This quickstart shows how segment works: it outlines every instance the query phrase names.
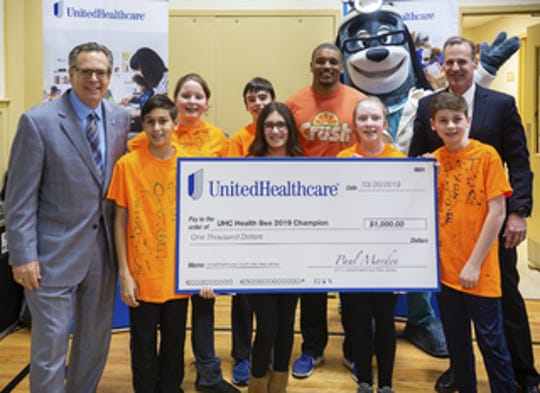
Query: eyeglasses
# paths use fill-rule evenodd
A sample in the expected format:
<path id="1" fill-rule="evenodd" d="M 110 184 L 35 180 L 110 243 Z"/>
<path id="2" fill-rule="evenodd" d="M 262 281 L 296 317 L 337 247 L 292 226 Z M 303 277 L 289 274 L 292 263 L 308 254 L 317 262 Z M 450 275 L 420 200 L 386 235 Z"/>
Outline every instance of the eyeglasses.
<path id="1" fill-rule="evenodd" d="M 74 65 L 74 70 L 80 73 L 81 76 L 85 79 L 90 80 L 95 73 L 97 79 L 99 80 L 103 80 L 110 76 L 110 70 L 99 70 L 85 69 L 81 69 L 75 66 Z"/>
<path id="2" fill-rule="evenodd" d="M 265 122 L 263 125 L 264 132 L 265 131 L 271 131 L 275 128 L 276 128 L 280 131 L 283 131 L 288 129 L 288 127 L 286 123 L 284 122 L 274 122 L 276 123 L 270 122 Z"/>
<path id="3" fill-rule="evenodd" d="M 378 41 L 380 45 L 384 46 L 397 45 L 403 45 L 406 41 L 405 30 L 400 30 L 374 36 L 352 38 L 344 41 L 343 50 L 347 53 L 352 54 L 371 47 L 374 41 Z"/>

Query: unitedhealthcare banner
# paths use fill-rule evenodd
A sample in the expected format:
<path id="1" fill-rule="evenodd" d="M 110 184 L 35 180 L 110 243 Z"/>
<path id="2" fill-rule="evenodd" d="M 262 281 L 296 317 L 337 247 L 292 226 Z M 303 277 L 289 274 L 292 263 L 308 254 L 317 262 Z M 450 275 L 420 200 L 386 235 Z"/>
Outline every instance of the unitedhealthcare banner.
<path id="1" fill-rule="evenodd" d="M 166 66 L 168 62 L 168 19 L 169 7 L 168 0 L 43 0 L 43 43 L 44 47 L 43 88 L 44 100 L 55 99 L 70 87 L 69 82 L 68 54 L 73 47 L 83 42 L 94 41 L 104 44 L 113 52 L 114 60 L 111 79 L 109 99 L 118 102 L 141 93 L 140 88 L 132 79 L 137 70 L 130 66 L 133 55 L 137 56 L 138 63 L 146 61 L 154 62 L 158 56 Z M 165 72 L 160 86 L 167 86 L 167 72 Z M 143 51 L 138 51 L 142 48 L 150 48 Z M 138 73 L 145 73 L 139 69 Z"/>
<path id="2" fill-rule="evenodd" d="M 403 19 L 409 30 L 417 39 L 418 43 L 441 49 L 446 39 L 459 33 L 459 6 L 457 0 L 424 0 L 420 1 L 395 1 L 394 6 L 400 10 L 403 16 Z"/>
<path id="3" fill-rule="evenodd" d="M 391 4 L 401 12 L 403 19 L 409 30 L 415 37 L 419 37 L 423 40 L 425 44 L 429 44 L 433 47 L 441 48 L 446 39 L 459 33 L 459 7 L 458 0 L 394 0 Z M 343 15 L 349 14 L 350 6 L 344 3 Z"/>

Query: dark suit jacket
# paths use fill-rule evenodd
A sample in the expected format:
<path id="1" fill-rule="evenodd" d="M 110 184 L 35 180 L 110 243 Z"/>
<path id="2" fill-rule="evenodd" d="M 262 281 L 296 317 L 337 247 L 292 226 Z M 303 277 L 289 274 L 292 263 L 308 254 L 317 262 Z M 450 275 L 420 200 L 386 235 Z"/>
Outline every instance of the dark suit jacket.
<path id="1" fill-rule="evenodd" d="M 517 211 L 519 207 L 526 207 L 529 213 L 532 208 L 532 181 L 533 175 L 530 168 L 528 151 L 523 127 L 513 97 L 503 93 L 481 87 L 477 84 L 474 100 L 474 110 L 470 132 L 470 137 L 493 146 L 498 152 L 508 171 L 510 183 L 513 189 L 513 195 L 507 200 L 507 212 Z M 429 107 L 434 95 L 430 95 L 420 100 L 414 125 L 414 131 L 408 156 L 414 157 L 427 152 L 432 152 L 444 144 L 437 134 L 431 127 L 429 123 L 430 116 Z"/>
<path id="2" fill-rule="evenodd" d="M 58 99 L 37 106 L 22 114 L 12 146 L 9 163 L 9 176 L 6 199 L 6 219 L 8 239 L 10 246 L 10 264 L 17 265 L 36 260 L 40 262 L 43 285 L 61 287 L 74 285 L 81 281 L 88 269 L 92 253 L 97 244 L 97 228 L 104 228 L 110 260 L 104 262 L 114 267 L 115 259 L 113 236 L 113 225 L 114 204 L 105 198 L 114 163 L 125 152 L 129 125 L 129 114 L 117 105 L 104 100 L 104 123 L 106 131 L 106 157 L 103 183 L 100 182 L 90 146 L 66 93 Z"/>

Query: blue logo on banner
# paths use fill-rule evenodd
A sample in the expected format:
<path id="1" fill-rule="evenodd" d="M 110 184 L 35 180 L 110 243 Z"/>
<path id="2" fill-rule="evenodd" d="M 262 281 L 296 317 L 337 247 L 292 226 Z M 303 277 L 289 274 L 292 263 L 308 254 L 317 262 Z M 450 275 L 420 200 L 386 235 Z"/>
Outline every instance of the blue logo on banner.
<path id="1" fill-rule="evenodd" d="M 192 199 L 197 200 L 202 196 L 203 184 L 203 169 L 199 169 L 198 171 L 194 172 L 188 176 L 188 194 Z"/>
<path id="2" fill-rule="evenodd" d="M 58 18 L 65 17 L 69 19 L 102 19 L 115 20 L 144 21 L 146 18 L 146 12 L 139 12 L 126 9 L 116 9 L 94 8 L 86 8 L 74 6 L 69 6 L 65 7 L 64 0 L 58 0 L 53 5 L 53 14 Z"/>
<path id="3" fill-rule="evenodd" d="M 58 18 L 62 18 L 64 14 L 64 0 L 60 0 L 56 2 L 55 2 L 53 6 L 53 14 Z"/>

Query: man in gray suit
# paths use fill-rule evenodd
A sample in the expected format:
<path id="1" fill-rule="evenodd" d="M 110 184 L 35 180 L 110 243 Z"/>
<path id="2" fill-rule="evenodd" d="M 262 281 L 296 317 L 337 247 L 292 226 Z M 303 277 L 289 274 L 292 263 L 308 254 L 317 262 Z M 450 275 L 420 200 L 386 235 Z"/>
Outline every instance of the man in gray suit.
<path id="1" fill-rule="evenodd" d="M 10 251 L 10 262 L 15 280 L 24 287 L 32 318 L 30 385 L 32 392 L 71 393 L 95 392 L 107 358 L 111 331 L 116 279 L 116 265 L 113 238 L 113 204 L 105 198 L 113 166 L 118 158 L 124 153 L 129 129 L 129 115 L 123 109 L 103 99 L 108 89 L 113 63 L 112 53 L 106 46 L 91 42 L 74 47 L 68 56 L 71 88 L 58 99 L 34 107 L 21 116 L 10 154 L 6 202 L 6 222 Z M 75 321 L 68 371 L 65 375 L 66 358 L 73 317 Z"/>

